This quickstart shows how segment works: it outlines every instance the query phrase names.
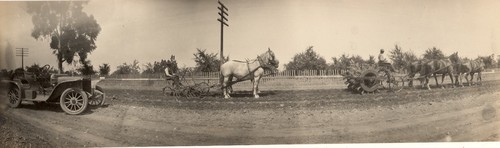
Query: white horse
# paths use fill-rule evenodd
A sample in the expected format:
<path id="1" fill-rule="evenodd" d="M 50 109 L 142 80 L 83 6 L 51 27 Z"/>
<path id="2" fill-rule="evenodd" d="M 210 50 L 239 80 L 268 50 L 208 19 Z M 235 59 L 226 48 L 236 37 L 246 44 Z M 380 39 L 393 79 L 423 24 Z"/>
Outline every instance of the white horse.
<path id="1" fill-rule="evenodd" d="M 242 81 L 251 80 L 253 84 L 253 94 L 255 98 L 259 98 L 258 91 L 259 93 L 258 86 L 259 82 L 262 77 L 264 73 L 264 69 L 268 69 L 275 70 L 279 65 L 279 61 L 275 57 L 274 53 L 269 48 L 266 52 L 258 56 L 255 60 L 240 61 L 234 60 L 228 61 L 220 66 L 220 72 L 223 78 L 222 89 L 224 98 L 230 98 L 229 91 L 230 87 L 234 84 Z M 233 78 L 236 78 L 236 81 L 232 81 Z"/>

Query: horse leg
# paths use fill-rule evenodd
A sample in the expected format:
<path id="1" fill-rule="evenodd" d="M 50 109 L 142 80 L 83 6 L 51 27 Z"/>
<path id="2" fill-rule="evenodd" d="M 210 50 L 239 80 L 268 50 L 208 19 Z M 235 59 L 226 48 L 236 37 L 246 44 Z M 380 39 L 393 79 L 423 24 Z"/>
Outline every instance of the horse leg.
<path id="1" fill-rule="evenodd" d="M 226 87 L 228 91 L 229 94 L 232 94 L 233 92 L 233 90 L 232 85 L 230 85 Z M 228 77 L 228 82 L 231 83 L 232 83 L 233 79 L 233 76 L 231 75 L 229 76 Z"/>
<path id="2" fill-rule="evenodd" d="M 444 89 L 444 78 L 447 76 L 444 74 L 441 75 L 442 79 L 441 84 L 441 89 Z"/>
<path id="3" fill-rule="evenodd" d="M 460 82 L 461 80 L 461 76 L 462 75 L 458 74 L 456 75 L 455 76 L 455 83 L 453 83 L 454 86 L 458 86 L 462 83 Z M 459 78 L 460 76 L 460 80 Z"/>
<path id="4" fill-rule="evenodd" d="M 463 73 L 459 73 L 458 75 L 459 79 L 455 81 L 458 81 L 460 87 L 464 87 L 463 82 L 462 78 L 463 80 Z"/>
<path id="5" fill-rule="evenodd" d="M 471 79 L 470 80 L 470 85 L 474 85 L 474 81 L 473 83 L 474 77 L 474 73 L 472 72 L 470 72 Z"/>
<path id="6" fill-rule="evenodd" d="M 411 87 L 413 87 L 413 82 L 414 80 L 413 79 L 415 75 L 414 74 L 410 74 L 409 77 L 410 78 L 408 86 L 409 85 Z"/>
<path id="7" fill-rule="evenodd" d="M 433 77 L 435 78 L 436 86 L 437 87 L 439 87 L 440 86 L 437 79 L 437 76 L 434 72 Z"/>
<path id="8" fill-rule="evenodd" d="M 429 76 L 425 76 L 421 79 L 420 83 L 421 81 L 422 88 L 427 88 L 428 90 L 432 90 L 431 89 L 429 85 Z"/>
<path id="9" fill-rule="evenodd" d="M 431 90 L 429 83 L 429 79 L 427 76 L 425 79 L 425 84 L 428 90 Z"/>
<path id="10" fill-rule="evenodd" d="M 229 99 L 230 97 L 228 90 L 228 87 L 231 87 L 229 86 L 230 80 L 229 82 L 229 77 L 224 77 L 223 82 L 223 87 L 222 85 L 223 90 L 222 88 L 223 94 L 225 99 Z"/>
<path id="11" fill-rule="evenodd" d="M 479 71 L 478 73 L 478 77 L 477 80 L 478 78 L 477 82 L 478 80 L 478 85 L 482 85 L 482 80 L 481 71 Z"/>
<path id="12" fill-rule="evenodd" d="M 259 96 L 257 92 L 259 82 L 260 78 L 261 77 L 256 77 L 258 78 L 254 78 L 253 82 L 252 80 L 253 84 L 253 93 L 255 98 L 259 98 Z"/>
<path id="13" fill-rule="evenodd" d="M 469 74 L 470 73 L 465 73 L 465 78 L 467 82 L 467 85 L 470 86 L 471 86 L 471 85 L 468 78 Z"/>
<path id="14" fill-rule="evenodd" d="M 455 79 L 454 81 L 453 76 L 454 76 L 452 72 L 447 73 L 449 74 L 452 86 L 452 88 L 455 88 L 455 85 L 453 85 L 455 80 L 456 81 L 458 80 Z M 444 75 L 443 78 L 444 80 Z"/>

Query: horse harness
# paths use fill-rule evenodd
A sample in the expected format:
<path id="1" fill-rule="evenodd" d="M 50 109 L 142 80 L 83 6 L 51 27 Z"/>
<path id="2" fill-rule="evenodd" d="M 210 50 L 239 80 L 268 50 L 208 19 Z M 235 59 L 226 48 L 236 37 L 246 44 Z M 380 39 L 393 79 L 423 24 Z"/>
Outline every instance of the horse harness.
<path id="1" fill-rule="evenodd" d="M 243 77 L 245 77 L 249 76 L 254 77 L 254 72 L 258 70 L 260 68 L 269 68 L 268 64 L 265 63 L 260 56 L 259 57 L 258 55 L 256 60 L 252 60 L 246 59 L 246 61 L 232 60 L 238 62 L 246 63 L 247 67 L 249 73 L 248 74 Z M 259 62 L 259 66 L 258 66 L 254 69 L 253 70 L 250 68 L 250 64 L 255 62 Z M 264 74 L 263 76 L 265 76 Z"/>

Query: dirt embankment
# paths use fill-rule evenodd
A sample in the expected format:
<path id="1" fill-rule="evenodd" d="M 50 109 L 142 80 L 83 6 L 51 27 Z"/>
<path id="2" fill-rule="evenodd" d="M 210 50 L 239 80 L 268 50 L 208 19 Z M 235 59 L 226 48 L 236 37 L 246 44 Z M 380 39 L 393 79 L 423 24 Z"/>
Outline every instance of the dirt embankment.
<path id="1" fill-rule="evenodd" d="M 470 141 L 499 141 L 500 121 L 499 115 L 500 81 L 489 81 L 480 86 L 449 89 L 434 89 L 430 91 L 417 89 L 406 89 L 398 93 L 382 93 L 370 95 L 358 95 L 341 89 L 296 91 L 264 91 L 260 99 L 255 99 L 247 92 L 240 92 L 232 99 L 228 100 L 217 97 L 193 98 L 175 98 L 162 96 L 160 91 L 105 90 L 110 98 L 108 107 L 93 108 L 84 114 L 75 116 L 67 115 L 56 105 L 36 106 L 28 102 L 23 103 L 22 108 L 10 109 L 1 115 L 0 124 L 0 140 L 2 147 L 29 146 L 65 147 L 70 146 L 113 146 L 200 145 L 257 144 L 333 143 L 398 142 Z"/>

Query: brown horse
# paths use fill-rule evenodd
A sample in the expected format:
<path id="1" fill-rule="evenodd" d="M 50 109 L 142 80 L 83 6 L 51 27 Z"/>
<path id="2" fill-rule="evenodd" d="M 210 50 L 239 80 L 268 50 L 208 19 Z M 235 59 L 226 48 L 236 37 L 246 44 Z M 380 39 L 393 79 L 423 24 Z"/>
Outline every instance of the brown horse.
<path id="1" fill-rule="evenodd" d="M 471 83 L 469 81 L 468 76 L 472 71 L 472 62 L 468 60 L 462 59 L 458 56 L 458 52 L 456 52 L 451 55 L 450 54 L 450 59 L 453 64 L 453 67 L 456 75 L 455 76 L 455 85 L 458 85 L 463 87 L 463 84 L 462 79 L 464 75 L 468 85 L 470 86 Z"/>
<path id="2" fill-rule="evenodd" d="M 422 82 L 422 87 L 427 87 L 428 90 L 430 90 L 430 87 L 428 83 L 429 82 L 429 78 L 431 75 L 435 77 L 436 84 L 438 87 L 440 86 L 437 80 L 437 78 L 436 74 L 440 74 L 442 75 L 442 79 L 441 84 L 443 84 L 445 76 L 448 74 L 450 78 L 453 85 L 453 76 L 454 70 L 451 61 L 448 59 L 442 59 L 440 60 L 431 60 L 422 63 L 421 71 L 420 74 L 422 78 L 423 76 L 424 82 L 423 84 Z M 441 86 L 442 89 L 445 86 Z M 451 86 L 454 87 L 454 86 L 455 85 Z"/>
<path id="3" fill-rule="evenodd" d="M 407 68 L 408 73 L 408 77 L 410 78 L 409 82 L 409 86 L 412 87 L 413 87 L 414 78 L 417 73 L 420 73 L 422 65 L 423 62 L 427 62 L 426 61 L 420 60 L 419 61 L 415 61 L 410 63 Z M 422 81 L 421 82 L 422 84 Z"/>
<path id="4" fill-rule="evenodd" d="M 221 75 L 223 78 L 222 89 L 224 98 L 230 98 L 229 92 L 229 88 L 234 84 L 242 81 L 251 80 L 253 84 L 253 94 L 255 98 L 259 98 L 258 91 L 259 93 L 258 86 L 259 82 L 262 77 L 264 73 L 264 69 L 268 69 L 275 70 L 279 65 L 279 61 L 275 57 L 274 52 L 269 49 L 266 52 L 258 56 L 255 60 L 240 61 L 234 60 L 228 61 L 222 65 L 221 64 L 220 71 Z M 236 81 L 232 81 L 233 78 L 236 78 Z"/>
<path id="5" fill-rule="evenodd" d="M 481 76 L 482 70 L 483 72 L 485 68 L 485 64 L 482 57 L 477 58 L 476 60 L 470 61 L 471 69 L 472 70 L 468 73 L 471 75 L 471 83 L 474 84 L 473 80 L 474 78 L 474 74 L 477 73 L 478 73 L 478 76 L 476 82 L 480 83 L 482 82 L 482 78 Z"/>

